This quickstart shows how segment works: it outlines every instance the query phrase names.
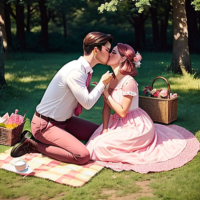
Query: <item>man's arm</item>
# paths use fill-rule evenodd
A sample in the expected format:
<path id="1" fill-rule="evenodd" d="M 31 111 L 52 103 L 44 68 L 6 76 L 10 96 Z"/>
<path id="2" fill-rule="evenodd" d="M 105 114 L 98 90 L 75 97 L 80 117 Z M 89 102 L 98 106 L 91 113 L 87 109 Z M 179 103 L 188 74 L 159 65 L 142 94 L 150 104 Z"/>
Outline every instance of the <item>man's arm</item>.
<path id="1" fill-rule="evenodd" d="M 109 83 L 112 78 L 112 76 L 110 73 L 104 74 L 99 82 L 95 88 L 89 93 L 87 88 L 86 85 L 87 74 L 86 74 L 80 70 L 75 69 L 71 71 L 67 78 L 67 83 L 70 89 L 77 100 L 85 109 L 90 109 L 97 101 L 100 97 L 104 89 L 105 85 L 105 84 Z"/>

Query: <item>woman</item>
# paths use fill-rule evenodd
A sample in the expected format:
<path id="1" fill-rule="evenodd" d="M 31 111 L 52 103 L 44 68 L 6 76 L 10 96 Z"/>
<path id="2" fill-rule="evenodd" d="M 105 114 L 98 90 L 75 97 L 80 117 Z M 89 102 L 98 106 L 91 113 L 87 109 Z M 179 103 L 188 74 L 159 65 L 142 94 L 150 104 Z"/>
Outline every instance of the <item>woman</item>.
<path id="1" fill-rule="evenodd" d="M 137 74 L 136 66 L 139 66 L 141 57 L 140 54 L 135 54 L 135 51 L 129 45 L 118 43 L 117 45 L 112 51 L 107 65 L 110 65 L 113 70 L 115 75 L 115 79 L 109 83 L 108 89 L 103 92 L 104 99 L 103 118 L 103 123 L 93 134 L 87 144 L 87 147 L 90 153 L 90 157 L 92 160 L 103 161 L 98 163 L 114 169 L 118 171 L 123 170 L 134 170 L 142 173 L 146 173 L 150 171 L 166 171 L 183 165 L 193 158 L 197 153 L 199 149 L 199 142 L 193 135 L 193 134 L 179 126 L 174 125 L 166 126 L 158 124 L 154 124 L 146 112 L 139 108 L 138 103 L 139 97 L 137 83 L 134 78 Z M 115 115 L 110 115 L 110 111 L 111 107 L 115 111 Z"/>

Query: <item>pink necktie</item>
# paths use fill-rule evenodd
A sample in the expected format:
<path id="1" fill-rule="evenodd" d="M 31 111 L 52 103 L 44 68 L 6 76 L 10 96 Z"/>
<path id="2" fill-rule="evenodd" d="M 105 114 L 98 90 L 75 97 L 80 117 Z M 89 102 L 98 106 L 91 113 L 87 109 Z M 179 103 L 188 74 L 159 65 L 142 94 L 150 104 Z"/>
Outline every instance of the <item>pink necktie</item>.
<path id="1" fill-rule="evenodd" d="M 82 110 L 82 106 L 79 102 L 78 104 L 79 105 L 75 108 L 74 113 L 77 117 L 80 113 L 81 115 Z M 89 72 L 88 75 L 86 82 L 86 86 L 88 90 L 89 93 L 89 86 L 88 88 L 92 75 L 93 74 Z"/>

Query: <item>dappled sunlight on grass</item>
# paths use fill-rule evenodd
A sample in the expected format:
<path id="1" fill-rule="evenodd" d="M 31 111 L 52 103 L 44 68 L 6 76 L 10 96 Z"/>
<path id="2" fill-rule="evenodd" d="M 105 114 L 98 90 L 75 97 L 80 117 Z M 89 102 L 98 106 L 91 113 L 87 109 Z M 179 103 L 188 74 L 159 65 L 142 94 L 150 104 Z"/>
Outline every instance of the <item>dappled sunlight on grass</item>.
<path id="1" fill-rule="evenodd" d="M 15 79 L 17 77 L 13 74 L 9 73 L 5 73 L 5 79 L 11 81 Z"/>
<path id="2" fill-rule="evenodd" d="M 49 80 L 49 78 L 47 75 L 46 77 L 42 76 L 30 76 L 19 78 L 21 77 L 16 77 L 16 76 L 15 74 L 7 73 L 6 72 L 5 77 L 7 81 L 12 81 L 24 83 L 38 81 L 36 82 L 41 81 L 45 81 Z"/>
<path id="3" fill-rule="evenodd" d="M 35 85 L 35 89 L 46 89 L 47 87 L 47 85 L 45 84 L 41 84 L 36 86 Z"/>
<path id="4" fill-rule="evenodd" d="M 172 88 L 179 90 L 198 90 L 200 93 L 200 81 L 199 79 L 195 79 L 194 80 L 193 75 L 187 75 L 183 76 L 173 76 L 168 79 L 171 84 L 172 84 Z"/>
<path id="5" fill-rule="evenodd" d="M 27 82 L 40 81 L 44 81 L 49 80 L 48 77 L 41 76 L 37 77 L 39 76 L 35 77 L 37 76 L 33 77 L 29 77 L 31 76 L 27 77 L 24 77 L 20 79 L 19 78 L 19 82 Z"/>

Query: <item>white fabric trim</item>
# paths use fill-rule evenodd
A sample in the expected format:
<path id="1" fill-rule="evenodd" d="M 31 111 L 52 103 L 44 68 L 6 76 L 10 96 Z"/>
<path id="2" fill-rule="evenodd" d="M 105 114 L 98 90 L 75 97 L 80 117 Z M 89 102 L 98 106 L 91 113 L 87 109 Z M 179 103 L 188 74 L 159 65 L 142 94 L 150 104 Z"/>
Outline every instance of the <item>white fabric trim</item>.
<path id="1" fill-rule="evenodd" d="M 133 96 L 137 96 L 137 94 L 135 92 L 131 91 L 125 91 L 127 92 L 123 91 L 122 90 L 122 94 L 123 96 L 128 95 Z"/>

